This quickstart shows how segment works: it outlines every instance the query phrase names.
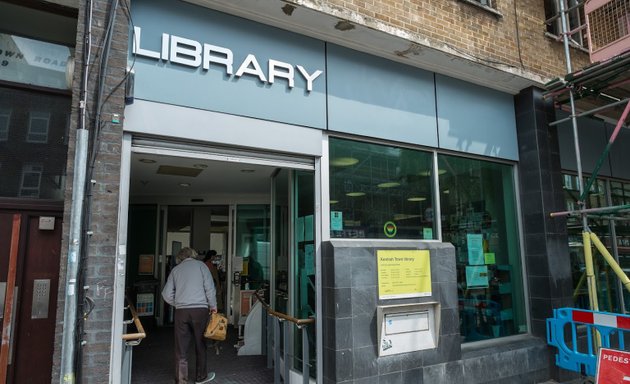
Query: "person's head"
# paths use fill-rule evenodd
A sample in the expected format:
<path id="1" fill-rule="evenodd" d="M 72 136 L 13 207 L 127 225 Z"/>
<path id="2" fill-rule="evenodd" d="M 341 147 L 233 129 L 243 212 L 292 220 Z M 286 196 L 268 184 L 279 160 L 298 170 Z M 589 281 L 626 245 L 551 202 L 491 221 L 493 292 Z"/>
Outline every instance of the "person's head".
<path id="1" fill-rule="evenodd" d="M 178 264 L 184 260 L 190 258 L 196 258 L 197 254 L 197 252 L 193 249 L 189 247 L 184 247 L 186 248 L 181 249 L 176 258 L 176 261 Z"/>
<path id="2" fill-rule="evenodd" d="M 210 250 L 208 251 L 207 251 L 203 260 L 205 262 L 209 260 L 212 260 L 217 254 L 218 253 L 214 250 Z"/>

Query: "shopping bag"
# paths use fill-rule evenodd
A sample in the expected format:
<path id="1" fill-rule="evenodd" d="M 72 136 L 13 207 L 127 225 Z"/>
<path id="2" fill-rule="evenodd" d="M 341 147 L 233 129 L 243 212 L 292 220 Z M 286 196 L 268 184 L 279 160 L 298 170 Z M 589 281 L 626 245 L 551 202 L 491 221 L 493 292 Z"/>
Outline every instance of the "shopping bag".
<path id="1" fill-rule="evenodd" d="M 216 340 L 221 341 L 225 340 L 227 331 L 227 318 L 223 314 L 217 313 L 212 313 L 207 325 L 206 329 L 204 333 L 204 337 L 212 340 Z"/>

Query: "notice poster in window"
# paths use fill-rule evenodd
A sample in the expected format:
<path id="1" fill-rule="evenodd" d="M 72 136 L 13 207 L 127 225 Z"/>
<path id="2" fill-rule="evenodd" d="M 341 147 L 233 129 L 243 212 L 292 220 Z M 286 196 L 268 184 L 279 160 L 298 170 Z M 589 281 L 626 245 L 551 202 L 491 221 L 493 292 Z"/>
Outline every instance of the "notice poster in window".
<path id="1" fill-rule="evenodd" d="M 313 241 L 314 225 L 314 219 L 313 215 L 309 215 L 304 217 L 304 231 L 305 229 L 304 241 Z"/>
<path id="2" fill-rule="evenodd" d="M 303 242 L 304 240 L 304 236 L 305 222 L 304 217 L 298 217 L 296 222 L 295 233 L 296 241 L 299 242 Z"/>
<path id="3" fill-rule="evenodd" d="M 312 244 L 306 244 L 304 248 L 305 262 L 305 270 L 307 275 L 311 275 L 314 274 L 315 267 L 314 250 L 314 245 Z"/>
<path id="4" fill-rule="evenodd" d="M 142 254 L 144 255 L 139 255 L 138 270 L 138 274 L 141 275 L 153 275 L 154 269 L 154 255 L 152 254 Z"/>
<path id="5" fill-rule="evenodd" d="M 483 234 L 467 234 L 467 242 L 468 260 L 468 264 L 473 265 L 484 265 L 485 263 L 484 255 L 483 250 Z"/>
<path id="6" fill-rule="evenodd" d="M 331 211 L 331 230 L 336 231 L 342 231 L 343 229 L 343 215 L 342 211 Z"/>
<path id="7" fill-rule="evenodd" d="M 432 296 L 431 280 L 430 252 L 427 250 L 377 250 L 378 281 L 379 299 L 390 299 Z"/>
<path id="8" fill-rule="evenodd" d="M 153 315 L 154 311 L 154 293 L 144 293 L 142 294 L 137 294 L 136 299 L 136 311 L 138 316 L 148 316 Z"/>
<path id="9" fill-rule="evenodd" d="M 427 240 L 428 239 L 433 239 L 433 229 L 431 228 L 423 228 L 423 239 Z"/>
<path id="10" fill-rule="evenodd" d="M 480 266 L 466 266 L 466 283 L 468 289 L 472 288 L 487 287 L 489 286 L 488 269 L 486 265 Z"/>
<path id="11" fill-rule="evenodd" d="M 485 264 L 496 264 L 496 258 L 494 253 L 484 253 Z"/>

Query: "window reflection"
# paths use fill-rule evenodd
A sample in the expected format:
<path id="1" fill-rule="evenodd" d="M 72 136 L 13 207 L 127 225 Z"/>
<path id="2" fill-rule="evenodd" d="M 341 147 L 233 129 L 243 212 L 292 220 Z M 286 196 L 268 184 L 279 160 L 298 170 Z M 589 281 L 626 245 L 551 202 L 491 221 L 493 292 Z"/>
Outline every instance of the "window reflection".
<path id="1" fill-rule="evenodd" d="M 354 238 L 381 238 L 432 239 L 437 238 L 433 220 L 432 177 L 432 153 L 395 147 L 330 138 L 330 189 L 331 237 Z"/>
<path id="2" fill-rule="evenodd" d="M 452 242 L 456 249 L 457 273 L 461 335 L 465 341 L 483 340 L 526 332 L 526 324 L 520 255 L 518 243 L 515 199 L 512 166 L 452 156 L 438 156 L 438 165 L 443 171 L 439 177 L 443 242 Z"/>
<path id="3" fill-rule="evenodd" d="M 65 170 L 68 147 L 67 130 L 71 98 L 65 95 L 43 94 L 28 90 L 0 88 L 0 162 L 2 166 L 0 170 L 0 197 L 15 197 L 62 200 L 66 175 Z"/>

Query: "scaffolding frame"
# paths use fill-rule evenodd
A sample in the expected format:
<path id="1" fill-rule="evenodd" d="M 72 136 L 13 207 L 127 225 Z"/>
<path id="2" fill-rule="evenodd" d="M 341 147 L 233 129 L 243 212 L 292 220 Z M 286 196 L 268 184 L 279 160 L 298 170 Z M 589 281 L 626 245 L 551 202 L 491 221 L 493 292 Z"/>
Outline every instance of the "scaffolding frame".
<path id="1" fill-rule="evenodd" d="M 568 20 L 570 12 L 575 12 L 588 1 L 582 1 L 569 7 L 566 0 L 556 0 L 556 7 L 559 11 L 556 15 L 546 21 L 547 25 L 560 17 L 562 30 L 560 38 L 563 42 L 567 75 L 563 78 L 557 78 L 546 84 L 547 91 L 543 94 L 543 98 L 553 98 L 557 107 L 569 104 L 569 117 L 552 122 L 551 127 L 571 120 L 576 159 L 579 196 L 577 201 L 578 209 L 551 213 L 550 217 L 581 217 L 585 270 L 576 287 L 574 297 L 586 279 L 590 310 L 599 311 L 597 284 L 593 260 L 592 245 L 593 243 L 625 288 L 630 292 L 630 280 L 619 265 L 618 261 L 609 251 L 589 226 L 589 218 L 595 217 L 611 221 L 626 220 L 630 210 L 630 204 L 592 208 L 586 207 L 586 198 L 601 168 L 630 113 L 630 50 L 604 61 L 593 64 L 575 72 L 572 67 L 570 50 L 571 36 L 587 27 L 587 23 L 571 29 Z M 581 159 L 577 118 L 604 113 L 608 119 L 618 120 L 615 127 L 585 186 Z M 595 102 L 585 103 L 586 110 L 578 113 L 577 102 L 589 98 Z M 617 109 L 625 104 L 620 116 L 616 119 Z M 625 312 L 624 300 L 620 300 L 621 312 Z"/>

